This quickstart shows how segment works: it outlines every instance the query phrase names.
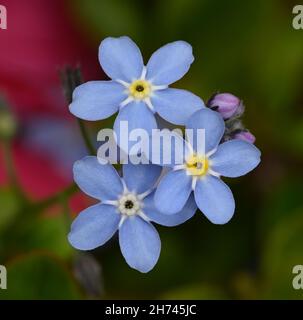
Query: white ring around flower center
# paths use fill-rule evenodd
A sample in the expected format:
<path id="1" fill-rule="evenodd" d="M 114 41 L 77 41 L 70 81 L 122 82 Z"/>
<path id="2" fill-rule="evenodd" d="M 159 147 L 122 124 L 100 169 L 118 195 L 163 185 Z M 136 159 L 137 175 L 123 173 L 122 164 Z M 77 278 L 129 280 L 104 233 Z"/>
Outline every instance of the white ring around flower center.
<path id="1" fill-rule="evenodd" d="M 133 79 L 130 83 L 120 79 L 114 80 L 122 85 L 126 88 L 125 92 L 127 95 L 126 99 L 120 103 L 119 107 L 122 108 L 128 104 L 133 101 L 144 101 L 149 109 L 154 113 L 154 107 L 151 101 L 151 97 L 152 97 L 154 92 L 160 90 L 164 90 L 169 87 L 166 85 L 154 85 L 152 79 L 146 79 L 147 70 L 144 65 L 142 72 L 141 77 L 137 79 Z"/>
<path id="2" fill-rule="evenodd" d="M 127 194 L 123 194 L 118 201 L 117 206 L 118 209 L 121 214 L 124 215 L 131 216 L 139 213 L 142 207 L 142 203 L 140 199 L 138 198 L 136 194 L 132 193 L 125 193 Z"/>
<path id="3" fill-rule="evenodd" d="M 149 98 L 152 93 L 152 86 L 150 82 L 146 80 L 142 79 L 138 79 L 140 80 L 135 80 L 130 84 L 128 88 L 129 92 L 129 96 L 136 100 L 143 100 L 147 98 Z"/>

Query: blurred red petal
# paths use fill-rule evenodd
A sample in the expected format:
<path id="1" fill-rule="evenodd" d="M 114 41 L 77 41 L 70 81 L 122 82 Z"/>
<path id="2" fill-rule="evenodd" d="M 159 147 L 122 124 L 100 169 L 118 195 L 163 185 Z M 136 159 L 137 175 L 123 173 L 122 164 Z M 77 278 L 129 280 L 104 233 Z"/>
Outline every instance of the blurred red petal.
<path id="1" fill-rule="evenodd" d="M 76 20 L 72 21 L 65 7 L 65 2 L 60 0 L 45 1 L 37 0 L 20 1 L 16 0 L 2 0 L 1 4 L 7 6 L 8 18 L 8 29 L 0 33 L 0 91 L 3 91 L 21 114 L 31 111 L 53 111 L 63 115 L 67 115 L 58 78 L 58 69 L 67 64 L 73 65 L 81 63 L 87 75 L 95 76 L 97 72 L 101 73 L 97 58 L 97 51 L 90 46 L 87 40 L 74 26 Z"/>

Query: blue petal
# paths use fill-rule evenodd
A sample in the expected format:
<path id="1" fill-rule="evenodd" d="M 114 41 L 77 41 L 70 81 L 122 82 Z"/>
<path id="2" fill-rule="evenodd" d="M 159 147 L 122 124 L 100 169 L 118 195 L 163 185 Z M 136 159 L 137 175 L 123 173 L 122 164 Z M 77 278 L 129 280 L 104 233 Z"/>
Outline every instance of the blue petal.
<path id="1" fill-rule="evenodd" d="M 191 64 L 194 60 L 192 52 L 192 47 L 187 42 L 181 41 L 177 41 L 168 44 L 155 51 L 148 62 L 147 67 L 147 76 L 146 78 L 156 85 L 168 85 L 180 79 L 186 74 L 189 69 Z"/>
<path id="2" fill-rule="evenodd" d="M 91 250 L 102 245 L 110 239 L 115 233 L 118 230 L 118 226 L 121 219 L 121 215 L 117 212 L 115 207 L 110 205 L 101 204 L 97 204 L 88 208 L 80 213 L 77 217 L 72 224 L 68 239 L 71 245 L 77 249 L 82 250 Z"/>
<path id="3" fill-rule="evenodd" d="M 190 195 L 190 197 L 181 211 L 175 214 L 171 215 L 167 215 L 162 213 L 157 210 L 154 204 L 154 192 L 144 199 L 144 205 L 143 210 L 144 214 L 154 222 L 158 224 L 171 227 L 172 226 L 176 226 L 181 224 L 190 219 L 195 213 L 197 209 L 196 203 L 194 199 L 194 195 Z"/>
<path id="4" fill-rule="evenodd" d="M 193 113 L 199 110 L 204 107 L 203 101 L 197 96 L 190 92 L 185 90 L 175 89 L 168 88 L 168 89 L 156 91 L 152 98 L 152 103 L 159 115 L 167 121 L 177 125 L 184 125 Z"/>
<path id="5" fill-rule="evenodd" d="M 100 45 L 99 50 L 99 60 L 102 67 L 104 71 L 111 79 L 116 80 L 121 80 L 125 81 L 130 82 L 140 77 L 144 66 L 142 56 L 140 51 L 136 44 L 128 37 L 124 36 L 123 37 L 115 38 L 109 37 L 103 40 Z"/>
<path id="6" fill-rule="evenodd" d="M 199 208 L 210 221 L 215 224 L 224 224 L 228 222 L 232 217 L 234 213 L 235 207 L 235 202 L 231 191 L 229 187 L 221 180 L 216 177 L 212 176 L 207 176 L 202 179 L 198 180 L 196 186 L 194 193 L 196 202 Z"/>
<path id="7" fill-rule="evenodd" d="M 140 194 L 152 188 L 153 188 L 161 173 L 162 167 L 157 165 L 147 164 L 138 164 L 136 165 L 129 163 L 123 165 L 123 177 L 129 190 Z"/>
<path id="8" fill-rule="evenodd" d="M 119 240 L 121 251 L 125 259 L 129 266 L 141 272 L 145 273 L 150 271 L 154 267 L 158 260 L 160 254 L 161 248 L 161 243 L 159 235 L 153 225 L 143 220 L 139 216 L 134 216 L 126 219 L 122 225 L 119 230 Z"/>
<path id="9" fill-rule="evenodd" d="M 172 167 L 184 164 L 186 158 L 191 152 L 189 145 L 183 138 L 179 133 L 166 129 L 154 131 L 149 141 L 149 151 L 147 155 L 148 158 L 151 163 L 167 167 Z M 182 131 L 179 132 L 182 134 Z"/>
<path id="10" fill-rule="evenodd" d="M 120 147 L 123 150 L 128 154 L 131 150 L 132 146 L 139 142 L 140 140 L 138 137 L 138 141 L 131 141 L 127 135 L 126 129 L 123 127 L 121 121 L 124 121 L 123 125 L 127 123 L 128 129 L 128 134 L 130 135 L 132 130 L 138 129 L 142 129 L 146 132 L 141 132 L 146 134 L 146 139 L 148 139 L 148 136 L 152 133 L 152 129 L 157 128 L 157 124 L 154 115 L 146 105 L 144 102 L 134 101 L 122 108 L 117 117 L 114 124 L 114 130 L 116 134 L 117 143 Z"/>
<path id="11" fill-rule="evenodd" d="M 193 129 L 193 139 L 192 143 L 194 150 L 203 155 L 204 149 L 204 144 L 200 143 L 197 147 L 197 135 L 198 129 L 205 129 L 205 151 L 206 153 L 216 148 L 218 145 L 224 133 L 225 129 L 225 124 L 223 119 L 220 114 L 216 112 L 206 108 L 198 111 L 193 114 L 188 121 L 186 125 L 186 129 Z"/>
<path id="12" fill-rule="evenodd" d="M 92 81 L 81 85 L 76 88 L 73 93 L 73 100 L 69 107 L 72 114 L 81 119 L 94 121 L 104 119 L 109 117 L 113 114 L 118 111 L 119 105 L 127 96 L 124 92 L 124 88 L 121 84 L 111 81 Z"/>
<path id="13" fill-rule="evenodd" d="M 171 171 L 164 176 L 161 180 L 157 188 L 154 199 L 156 208 L 161 212 L 168 215 L 175 214 L 182 210 L 186 203 L 192 190 L 191 188 L 192 184 L 192 177 L 188 176 L 184 170 L 179 170 L 175 171 Z"/>
<path id="14" fill-rule="evenodd" d="M 117 172 L 113 166 L 109 164 L 103 164 L 105 165 L 99 163 L 97 157 L 92 156 L 88 156 L 79 161 L 75 162 L 73 170 L 74 174 L 74 179 L 77 184 L 81 189 L 84 192 L 90 196 L 103 201 L 108 200 L 112 200 L 117 199 L 119 195 L 123 193 L 123 188 L 121 180 Z"/>
<path id="15" fill-rule="evenodd" d="M 211 166 L 213 170 L 224 176 L 229 177 L 238 177 L 244 175 L 254 169 L 258 165 L 260 161 L 260 157 L 261 153 L 255 146 L 250 143 L 240 140 L 231 140 L 224 143 L 219 146 L 215 154 L 211 158 Z"/>

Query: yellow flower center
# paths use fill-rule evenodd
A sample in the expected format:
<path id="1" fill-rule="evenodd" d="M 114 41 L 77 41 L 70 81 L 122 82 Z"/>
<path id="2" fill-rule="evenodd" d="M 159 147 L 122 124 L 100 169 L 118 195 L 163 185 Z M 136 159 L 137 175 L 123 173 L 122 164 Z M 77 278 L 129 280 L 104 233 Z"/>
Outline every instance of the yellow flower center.
<path id="1" fill-rule="evenodd" d="M 132 97 L 136 99 L 143 99 L 149 96 L 151 92 L 151 86 L 149 82 L 145 80 L 136 80 L 132 82 L 129 87 L 129 92 Z"/>
<path id="2" fill-rule="evenodd" d="M 186 163 L 186 167 L 187 171 L 190 175 L 199 176 L 204 176 L 207 172 L 209 168 L 209 161 L 206 156 L 201 156 L 193 154 L 187 159 Z"/>

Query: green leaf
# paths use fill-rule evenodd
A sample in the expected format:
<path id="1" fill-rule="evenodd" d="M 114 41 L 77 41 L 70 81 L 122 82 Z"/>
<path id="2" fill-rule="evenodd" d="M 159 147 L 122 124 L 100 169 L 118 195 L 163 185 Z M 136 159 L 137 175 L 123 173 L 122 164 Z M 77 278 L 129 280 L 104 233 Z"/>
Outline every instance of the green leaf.
<path id="1" fill-rule="evenodd" d="M 68 258 L 75 252 L 68 242 L 67 237 L 69 226 L 62 214 L 55 216 L 39 216 L 27 215 L 26 212 L 15 221 L 14 228 L 2 236 L 0 244 L 0 249 L 2 249 L 2 256 L 6 259 L 16 254 L 27 252 L 34 250 L 45 250 L 53 253 L 63 258 Z M 1 248 L 1 242 L 5 243 L 5 247 Z"/>
<path id="2" fill-rule="evenodd" d="M 66 221 L 62 214 L 54 217 L 45 217 L 43 216 L 39 217 L 30 224 L 28 224 L 26 229 L 23 232 L 21 236 L 22 242 L 19 243 L 18 249 L 23 251 L 40 250 L 46 250 L 54 253 L 59 256 L 64 257 L 70 257 L 74 250 L 70 245 L 67 240 L 68 229 L 67 228 Z"/>
<path id="3" fill-rule="evenodd" d="M 69 226 L 66 225 L 66 220 L 62 214 L 52 217 L 41 217 L 31 226 L 31 230 L 29 230 L 29 237 L 27 243 L 28 248 L 35 249 L 45 249 L 55 253 L 57 255 L 63 257 L 69 257 L 74 251 L 67 240 L 67 237 Z"/>
<path id="4" fill-rule="evenodd" d="M 80 291 L 75 282 L 72 276 L 68 271 L 65 265 L 58 259 L 50 255 L 43 253 L 32 253 L 18 257 L 7 266 L 7 290 L 0 290 L 0 299 L 37 299 L 41 300 L 46 299 L 80 299 L 81 295 Z"/>
<path id="5" fill-rule="evenodd" d="M 0 233 L 10 225 L 15 218 L 16 217 L 19 206 L 18 201 L 14 193 L 9 190 L 0 188 L 0 201 L 1 205 L 0 210 Z"/>

